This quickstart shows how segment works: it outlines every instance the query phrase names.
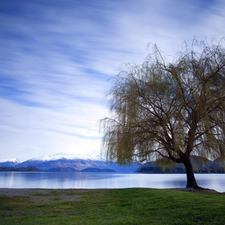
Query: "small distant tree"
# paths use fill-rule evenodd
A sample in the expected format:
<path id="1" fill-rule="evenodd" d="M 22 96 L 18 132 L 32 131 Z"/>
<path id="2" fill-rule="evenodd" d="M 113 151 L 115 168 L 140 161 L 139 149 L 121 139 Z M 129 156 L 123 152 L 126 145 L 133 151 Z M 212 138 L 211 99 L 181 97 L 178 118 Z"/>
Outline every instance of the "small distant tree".
<path id="1" fill-rule="evenodd" d="M 185 167 L 187 176 L 187 188 L 199 188 L 194 175 L 190 156 L 195 155 L 213 159 L 220 157 L 224 160 L 225 150 L 225 49 L 221 46 L 222 41 L 216 44 L 208 44 L 207 41 L 200 41 L 194 40 L 190 46 L 185 42 L 184 51 L 180 52 L 173 62 L 167 62 L 155 44 L 153 53 L 148 56 L 146 61 L 141 65 L 128 65 L 125 70 L 121 70 L 117 76 L 112 79 L 112 86 L 107 95 L 109 99 L 109 104 L 111 113 L 110 118 L 108 117 L 101 120 L 101 125 L 104 130 L 103 145 L 106 150 L 106 155 L 109 161 L 113 161 L 117 160 L 118 163 L 125 164 L 135 161 L 143 162 L 152 159 L 160 160 L 164 158 L 166 161 L 171 160 L 176 163 L 183 163 Z"/>

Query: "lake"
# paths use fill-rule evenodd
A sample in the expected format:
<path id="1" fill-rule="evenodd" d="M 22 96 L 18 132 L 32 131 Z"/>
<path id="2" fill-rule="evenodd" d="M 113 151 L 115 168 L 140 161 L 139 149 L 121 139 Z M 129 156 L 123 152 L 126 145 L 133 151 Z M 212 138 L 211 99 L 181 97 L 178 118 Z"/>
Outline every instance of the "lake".
<path id="1" fill-rule="evenodd" d="M 182 188 L 186 187 L 186 174 L 146 174 L 134 173 L 130 174 L 110 173 L 78 172 L 33 172 L 0 172 L 0 188 L 40 188 L 63 189 L 75 188 L 78 189 L 92 189 L 115 188 L 129 188 L 133 187 L 154 188 Z M 195 174 L 198 184 L 203 187 L 207 188 L 214 189 L 220 192 L 225 192 L 225 174 Z"/>

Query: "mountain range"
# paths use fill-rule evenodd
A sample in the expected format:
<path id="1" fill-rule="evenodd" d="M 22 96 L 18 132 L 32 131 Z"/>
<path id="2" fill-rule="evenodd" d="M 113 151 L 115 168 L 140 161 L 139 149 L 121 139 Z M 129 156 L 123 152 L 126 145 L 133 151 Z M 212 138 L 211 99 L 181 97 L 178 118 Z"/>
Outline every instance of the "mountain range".
<path id="1" fill-rule="evenodd" d="M 26 161 L 22 162 L 15 158 L 8 160 L 4 160 L 0 161 L 0 171 L 38 171 L 61 172 L 110 172 L 131 173 L 135 172 L 144 173 L 185 173 L 185 169 L 183 164 L 176 164 L 169 160 L 166 167 L 154 161 L 145 163 L 143 165 L 138 163 L 133 163 L 129 165 L 120 165 L 114 162 L 107 163 L 105 159 L 99 156 L 88 155 L 68 154 L 61 154 L 50 155 L 42 156 L 44 157 L 33 158 Z M 212 161 L 202 157 L 196 156 L 191 156 L 191 159 L 195 173 L 224 173 L 224 169 L 222 161 L 219 159 Z"/>
<path id="2" fill-rule="evenodd" d="M 78 171 L 85 172 L 114 172 L 127 173 L 131 173 L 135 171 L 139 168 L 141 164 L 137 163 L 133 163 L 129 165 L 120 165 L 114 162 L 107 163 L 105 159 L 99 156 L 88 155 L 68 154 L 63 154 L 59 154 L 51 155 L 42 156 L 44 157 L 33 158 L 26 161 L 22 162 L 16 159 L 5 160 L 0 163 L 0 167 L 12 167 L 17 170 L 21 170 L 21 168 L 27 168 L 31 165 L 34 171 L 34 166 L 38 170 L 42 171 L 61 172 L 80 172 Z M 5 170 L 5 168 L 1 170 Z"/>

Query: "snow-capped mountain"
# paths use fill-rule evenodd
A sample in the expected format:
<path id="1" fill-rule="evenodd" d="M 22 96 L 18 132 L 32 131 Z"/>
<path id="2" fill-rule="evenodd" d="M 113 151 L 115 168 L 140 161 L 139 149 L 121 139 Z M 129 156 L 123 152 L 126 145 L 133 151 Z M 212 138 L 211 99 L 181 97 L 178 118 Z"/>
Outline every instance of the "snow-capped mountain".
<path id="1" fill-rule="evenodd" d="M 72 160 L 81 159 L 86 160 L 90 160 L 105 161 L 105 159 L 99 155 L 89 154 L 83 154 L 83 155 L 76 153 L 66 154 L 62 153 L 58 153 L 58 154 L 51 155 L 47 155 L 35 158 L 30 159 L 30 160 L 37 161 L 51 161 L 63 159 Z"/>
<path id="2" fill-rule="evenodd" d="M 1 159 L 0 162 L 0 166 L 5 167 L 13 167 L 20 163 L 20 161 L 18 159 L 14 158 L 10 159 Z"/>
<path id="3" fill-rule="evenodd" d="M 70 154 L 66 154 L 58 153 L 60 154 L 41 156 L 42 157 L 33 158 L 23 162 L 16 165 L 17 169 L 19 167 L 23 167 L 25 168 L 29 166 L 34 166 L 40 170 L 47 171 L 62 171 L 62 167 L 64 170 L 71 171 L 86 171 L 86 169 L 90 169 L 94 172 L 97 168 L 103 171 L 120 172 L 133 172 L 141 165 L 137 163 L 127 166 L 121 166 L 116 163 L 106 163 L 106 160 L 102 157 L 89 154 L 90 155 Z"/>

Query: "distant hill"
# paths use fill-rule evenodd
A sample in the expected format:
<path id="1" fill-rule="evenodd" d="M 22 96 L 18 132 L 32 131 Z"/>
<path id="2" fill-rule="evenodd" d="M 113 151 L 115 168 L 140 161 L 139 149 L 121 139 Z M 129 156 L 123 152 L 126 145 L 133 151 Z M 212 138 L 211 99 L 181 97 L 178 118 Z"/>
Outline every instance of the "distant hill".
<path id="1" fill-rule="evenodd" d="M 46 171 L 48 172 L 79 172 L 79 171 L 73 168 L 67 167 L 54 167 L 56 168 L 51 168 Z"/>
<path id="2" fill-rule="evenodd" d="M 185 168 L 183 164 L 179 163 L 177 164 L 171 161 L 167 161 L 169 162 L 165 168 L 161 165 L 154 161 L 150 162 L 148 162 L 139 167 L 136 171 L 136 172 L 143 173 L 186 173 Z M 191 156 L 191 159 L 193 167 L 195 173 L 225 173 L 222 163 L 222 161 L 220 160 L 211 161 L 205 158 L 197 156 Z"/>
<path id="3" fill-rule="evenodd" d="M 27 171 L 31 172 L 40 171 L 39 169 L 33 166 L 29 166 L 25 168 L 23 167 L 17 167 L 19 168 L 11 167 L 0 167 L 0 171 L 22 171 L 29 172 Z"/>
<path id="4" fill-rule="evenodd" d="M 222 161 L 221 158 L 216 159 L 213 163 L 214 163 L 215 170 L 219 172 L 225 172 L 224 168 L 225 164 L 225 162 Z"/>

